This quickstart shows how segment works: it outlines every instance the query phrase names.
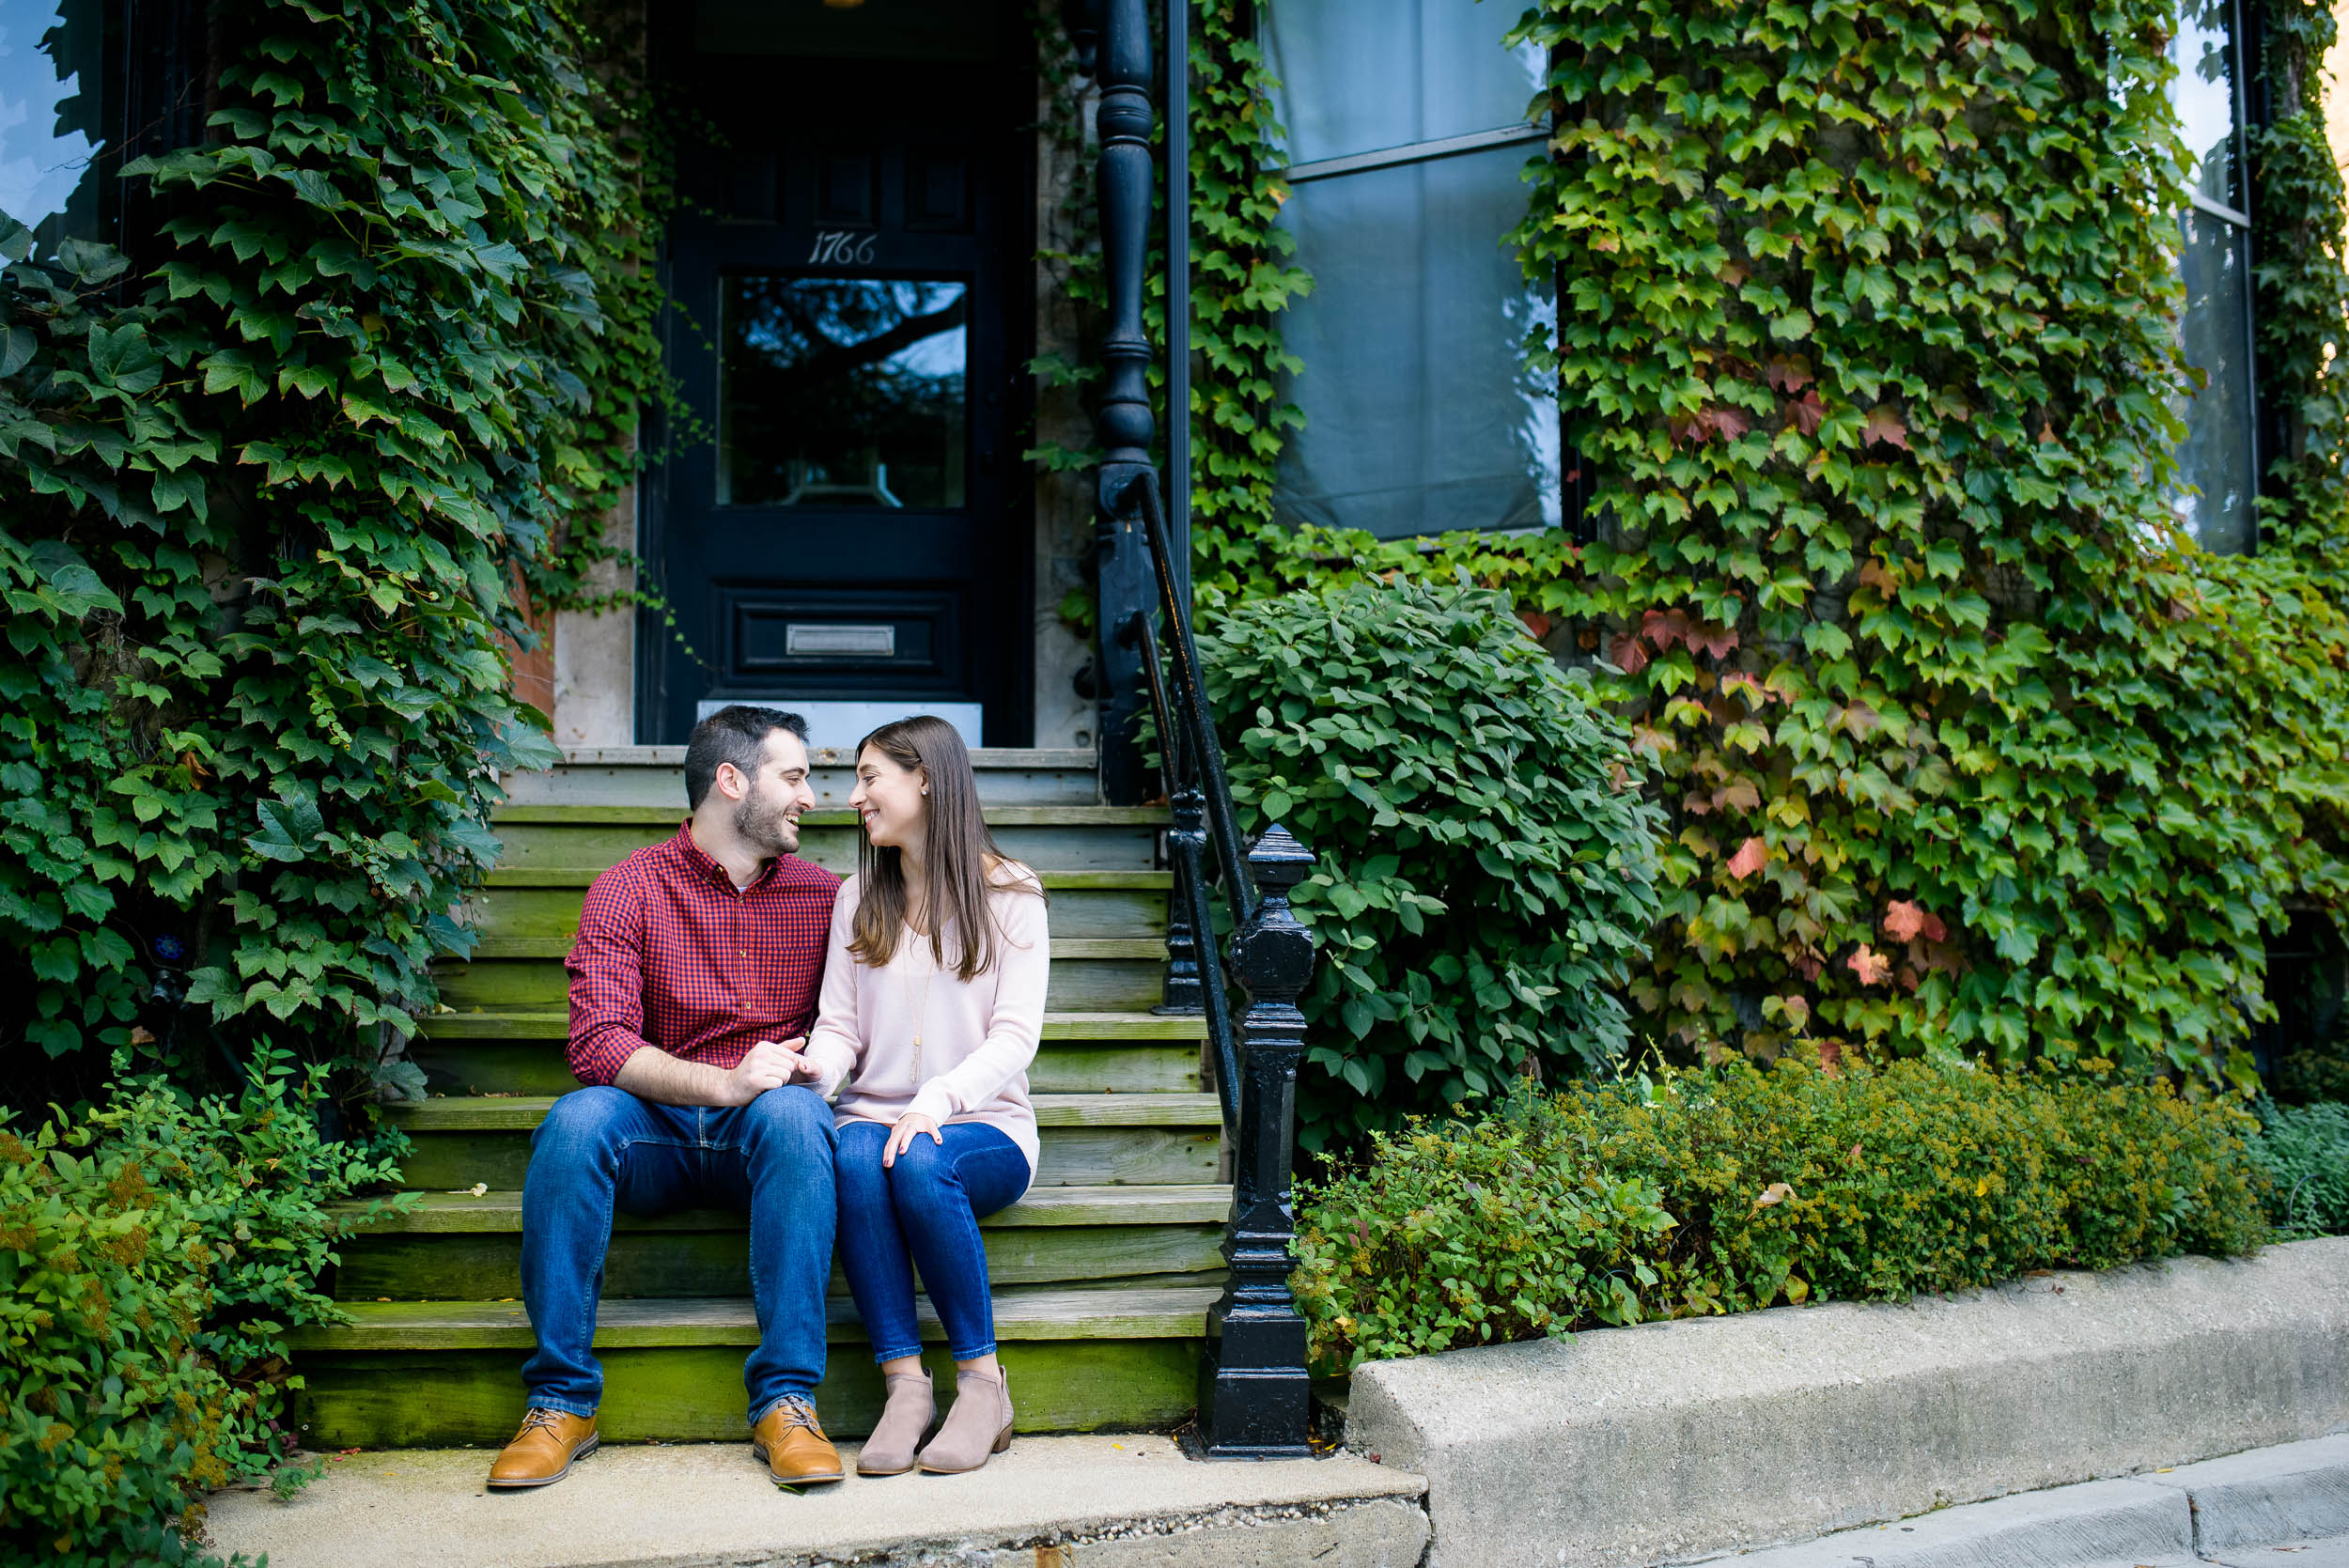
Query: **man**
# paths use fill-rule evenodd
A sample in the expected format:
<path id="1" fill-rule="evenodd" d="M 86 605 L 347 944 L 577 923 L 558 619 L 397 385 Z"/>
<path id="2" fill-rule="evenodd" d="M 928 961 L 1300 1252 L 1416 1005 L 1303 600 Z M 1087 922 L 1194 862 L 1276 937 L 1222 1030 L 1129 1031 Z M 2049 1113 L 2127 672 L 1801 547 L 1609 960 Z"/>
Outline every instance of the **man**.
<path id="1" fill-rule="evenodd" d="M 570 955 L 568 1066 L 583 1087 L 558 1099 L 534 1136 L 523 1198 L 522 1293 L 538 1348 L 523 1368 L 529 1408 L 521 1429 L 494 1463 L 488 1484 L 501 1488 L 550 1484 L 594 1450 L 602 1374 L 591 1346 L 613 1216 L 721 1205 L 749 1210 L 751 1281 L 761 1342 L 744 1366 L 754 1454 L 787 1484 L 841 1480 L 840 1459 L 819 1426 L 812 1398 L 826 1363 L 826 1295 L 834 1238 L 833 1119 L 798 1049 L 814 1019 L 838 877 L 797 858 L 800 815 L 814 805 L 802 720 L 771 708 L 735 706 L 715 713 L 693 729 L 684 764 L 691 819 L 666 843 L 638 850 L 593 881 Z"/>

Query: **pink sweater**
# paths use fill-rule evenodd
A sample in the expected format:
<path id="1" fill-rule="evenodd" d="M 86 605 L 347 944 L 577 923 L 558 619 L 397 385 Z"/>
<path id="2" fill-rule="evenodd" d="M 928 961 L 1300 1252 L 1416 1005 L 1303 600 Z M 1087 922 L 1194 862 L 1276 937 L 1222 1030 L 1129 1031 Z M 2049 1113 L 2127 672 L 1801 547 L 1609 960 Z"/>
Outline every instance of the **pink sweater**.
<path id="1" fill-rule="evenodd" d="M 991 893 L 988 906 L 1003 936 L 993 966 L 967 984 L 955 975 L 956 926 L 950 920 L 943 932 L 948 965 L 941 970 L 933 964 L 929 940 L 907 929 L 890 964 L 875 969 L 849 955 L 853 919 L 861 896 L 860 878 L 851 877 L 840 889 L 833 909 L 817 1023 L 803 1049 L 822 1070 L 821 1091 L 835 1101 L 836 1122 L 864 1121 L 890 1124 L 910 1111 L 939 1122 L 978 1122 L 998 1127 L 1024 1152 L 1034 1173 L 1038 1160 L 1037 1135 L 1025 1075 L 1037 1048 L 1045 1007 L 1050 955 L 1045 899 L 1034 893 L 1008 889 Z M 1033 875 L 1017 866 L 1009 868 L 1033 886 Z"/>

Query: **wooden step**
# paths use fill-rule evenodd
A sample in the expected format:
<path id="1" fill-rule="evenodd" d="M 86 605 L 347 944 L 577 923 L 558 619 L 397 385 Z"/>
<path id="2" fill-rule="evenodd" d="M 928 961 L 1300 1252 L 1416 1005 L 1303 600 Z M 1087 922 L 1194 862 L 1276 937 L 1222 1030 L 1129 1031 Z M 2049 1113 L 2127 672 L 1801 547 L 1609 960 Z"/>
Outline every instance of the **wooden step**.
<path id="1" fill-rule="evenodd" d="M 1035 868 L 1061 871 L 1095 869 L 1158 869 L 1157 837 L 1169 819 L 1165 808 L 1087 805 L 1008 805 L 985 808 L 991 832 L 1003 852 Z M 492 819 L 502 846 L 498 867 L 506 872 L 555 868 L 601 870 L 637 848 L 672 838 L 684 817 L 684 810 L 627 806 L 513 806 L 501 809 Z M 844 875 L 854 870 L 861 830 L 852 812 L 830 809 L 802 815 L 801 857 Z"/>
<path id="2" fill-rule="evenodd" d="M 981 1222 L 991 1281 L 1003 1285 L 1218 1273 L 1224 1267 L 1220 1247 L 1232 1196 L 1228 1186 L 1041 1188 Z M 381 1216 L 341 1242 L 334 1293 L 344 1300 L 495 1298 L 521 1295 L 521 1194 L 516 1191 L 428 1193 L 405 1212 Z M 746 1216 L 731 1210 L 691 1210 L 656 1218 L 616 1216 L 605 1265 L 605 1298 L 738 1296 L 748 1294 Z M 339 1211 L 355 1216 L 366 1205 L 341 1204 Z M 835 1275 L 835 1294 L 847 1287 Z"/>
<path id="3" fill-rule="evenodd" d="M 1039 1036 L 1047 1048 L 1057 1042 L 1143 1042 L 1203 1041 L 1207 1037 L 1204 1018 L 1196 1016 L 1160 1016 L 1144 1011 L 1114 1010 L 1111 1011 L 1053 1011 L 1046 1013 Z M 567 1040 L 569 1016 L 565 1008 L 480 1010 L 428 1015 L 419 1020 L 424 1033 L 437 1038 Z"/>
<path id="4" fill-rule="evenodd" d="M 566 748 L 566 763 L 547 771 L 509 774 L 503 780 L 509 800 L 517 804 L 622 804 L 662 807 L 682 813 L 686 800 L 682 746 Z M 1100 796 L 1097 753 L 1090 749 L 1033 749 L 980 748 L 970 753 L 982 801 L 993 803 L 1096 803 Z M 856 785 L 853 756 L 844 750 L 817 748 L 811 753 L 810 786 L 820 807 L 845 807 Z"/>
<path id="5" fill-rule="evenodd" d="M 1057 1012 L 1146 1011 L 1164 997 L 1164 943 L 1144 939 L 1055 939 L 1048 984 L 1047 1007 Z M 556 947 L 556 956 L 480 958 L 471 961 L 446 961 L 434 967 L 443 1003 L 459 1010 L 507 1011 L 551 1010 L 567 1004 L 568 982 Z"/>
<path id="6" fill-rule="evenodd" d="M 501 1444 L 523 1413 L 518 1362 L 535 1343 L 519 1301 L 347 1303 L 351 1324 L 299 1327 L 290 1337 L 306 1387 L 297 1398 L 296 1418 L 309 1448 Z M 1193 1405 L 1205 1313 L 1220 1286 L 1074 1288 L 1007 1285 L 994 1292 L 999 1355 L 1009 1371 L 1023 1432 L 1158 1426 L 1176 1421 Z M 600 1310 L 595 1343 L 607 1377 L 599 1432 L 614 1441 L 739 1439 L 744 1432 L 742 1360 L 758 1334 L 747 1298 L 607 1301 Z M 869 1431 L 880 1406 L 880 1384 L 850 1302 L 831 1302 L 827 1335 L 834 1346 L 817 1401 L 828 1433 L 852 1437 Z M 934 1379 L 953 1387 L 940 1329 L 926 1299 L 917 1310 Z"/>
<path id="7" fill-rule="evenodd" d="M 1028 1073 L 1031 1094 L 1060 1094 L 1199 1092 L 1204 1088 L 1200 1047 L 1206 1037 L 1204 1019 L 1129 1013 L 1046 1015 L 1040 1049 Z M 425 1070 L 429 1089 L 443 1095 L 505 1094 L 558 1094 L 576 1087 L 562 1048 L 569 1029 L 567 1010 L 543 1009 L 524 1012 L 452 1014 L 425 1018 L 425 1037 L 412 1043 L 409 1054 Z"/>
<path id="8" fill-rule="evenodd" d="M 482 940 L 474 956 L 500 956 L 496 943 L 519 940 L 554 941 L 552 955 L 560 956 L 577 932 L 584 892 L 601 869 L 586 867 L 542 867 L 490 872 L 488 886 L 468 895 L 458 915 Z M 1055 939 L 1162 939 L 1166 929 L 1172 874 L 1160 870 L 1114 869 L 1041 873 L 1049 902 L 1048 922 Z"/>
<path id="9" fill-rule="evenodd" d="M 1033 1098 L 1039 1127 L 1039 1186 L 1176 1186 L 1216 1182 L 1220 1176 L 1220 1110 L 1213 1094 L 1036 1094 Z M 410 1136 L 412 1148 L 400 1163 L 408 1187 L 428 1190 L 454 1190 L 482 1185 L 493 1189 L 520 1189 L 529 1163 L 529 1134 L 553 1101 L 550 1095 L 440 1097 L 383 1108 L 387 1118 Z"/>

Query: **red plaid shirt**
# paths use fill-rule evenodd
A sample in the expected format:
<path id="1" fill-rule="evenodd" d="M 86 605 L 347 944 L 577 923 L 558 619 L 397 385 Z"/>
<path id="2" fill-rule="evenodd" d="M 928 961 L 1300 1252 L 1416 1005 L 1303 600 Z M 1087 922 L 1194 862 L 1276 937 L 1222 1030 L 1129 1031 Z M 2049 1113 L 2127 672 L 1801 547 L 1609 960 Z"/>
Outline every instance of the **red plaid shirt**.
<path id="1" fill-rule="evenodd" d="M 814 1022 L 838 876 L 788 854 L 770 861 L 749 888 L 737 892 L 727 873 L 681 829 L 669 842 L 639 849 L 597 877 L 586 894 L 577 938 L 568 955 L 570 1025 L 567 1064 L 583 1085 L 609 1084 L 630 1055 L 648 1043 L 679 1059 L 731 1069 L 758 1040 L 803 1036 Z"/>

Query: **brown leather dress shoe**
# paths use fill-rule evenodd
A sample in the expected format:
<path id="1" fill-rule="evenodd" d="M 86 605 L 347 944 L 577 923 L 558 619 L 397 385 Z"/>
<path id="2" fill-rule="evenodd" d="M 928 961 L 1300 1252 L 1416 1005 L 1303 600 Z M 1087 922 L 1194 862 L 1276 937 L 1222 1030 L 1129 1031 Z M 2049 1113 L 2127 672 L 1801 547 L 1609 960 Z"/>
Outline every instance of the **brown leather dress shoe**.
<path id="1" fill-rule="evenodd" d="M 791 1485 L 842 1481 L 844 1472 L 838 1453 L 821 1431 L 813 1405 L 787 1399 L 768 1411 L 754 1426 L 752 1443 L 754 1457 L 768 1464 L 776 1482 Z"/>
<path id="2" fill-rule="evenodd" d="M 595 1416 L 581 1417 L 544 1407 L 530 1408 L 520 1429 L 494 1462 L 487 1483 L 490 1488 L 520 1488 L 545 1485 L 565 1478 L 573 1463 L 595 1452 L 599 1445 Z"/>

